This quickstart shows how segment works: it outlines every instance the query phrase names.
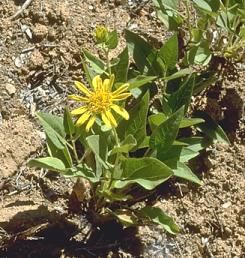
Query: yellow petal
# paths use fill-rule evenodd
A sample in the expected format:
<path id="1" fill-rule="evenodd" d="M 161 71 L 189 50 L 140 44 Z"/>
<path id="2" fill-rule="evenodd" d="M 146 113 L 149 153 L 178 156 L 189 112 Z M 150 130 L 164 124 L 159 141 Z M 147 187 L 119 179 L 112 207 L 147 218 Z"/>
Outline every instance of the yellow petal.
<path id="1" fill-rule="evenodd" d="M 110 128 L 111 127 L 113 126 L 111 124 L 105 113 L 101 113 L 101 117 L 103 122 L 104 122 L 106 126 Z"/>
<path id="2" fill-rule="evenodd" d="M 110 111 L 106 111 L 105 113 L 110 122 L 112 126 L 117 127 L 117 123 L 114 117 Z"/>
<path id="3" fill-rule="evenodd" d="M 91 114 L 90 112 L 88 112 L 84 113 L 77 121 L 76 124 L 79 126 L 83 124 L 87 121 Z"/>
<path id="4" fill-rule="evenodd" d="M 121 93 L 127 90 L 129 86 L 129 84 L 127 83 L 125 84 L 124 84 L 117 89 L 117 90 L 111 93 L 113 94 L 111 95 L 116 96 Z"/>
<path id="5" fill-rule="evenodd" d="M 125 119 L 128 120 L 129 119 L 129 115 L 127 111 L 123 108 L 117 105 L 112 105 L 111 108 Z"/>
<path id="6" fill-rule="evenodd" d="M 77 95 L 68 95 L 68 98 L 72 100 L 74 100 L 80 102 L 87 102 L 88 100 L 88 98 L 79 96 Z"/>
<path id="7" fill-rule="evenodd" d="M 88 132 L 90 130 L 94 123 L 96 119 L 95 115 L 94 117 L 93 115 L 89 120 L 86 126 L 86 131 Z"/>
<path id="8" fill-rule="evenodd" d="M 105 79 L 103 82 L 103 89 L 106 91 L 111 91 L 111 89 L 113 85 L 115 78 L 114 74 L 112 74 L 109 79 Z"/>
<path id="9" fill-rule="evenodd" d="M 83 106 L 81 107 L 80 107 L 71 111 L 71 115 L 78 115 L 82 114 L 87 111 L 87 108 Z"/>
<path id="10" fill-rule="evenodd" d="M 92 81 L 92 83 L 94 90 L 98 90 L 102 88 L 102 80 L 100 76 L 98 75 L 94 77 Z"/>
<path id="11" fill-rule="evenodd" d="M 86 95 L 88 96 L 91 95 L 91 92 L 85 85 L 78 81 L 75 81 L 75 85 L 77 89 L 78 89 Z"/>
<path id="12" fill-rule="evenodd" d="M 113 101 L 118 101 L 123 100 L 131 96 L 133 94 L 129 93 L 123 93 L 118 95 L 114 97 L 113 96 Z"/>

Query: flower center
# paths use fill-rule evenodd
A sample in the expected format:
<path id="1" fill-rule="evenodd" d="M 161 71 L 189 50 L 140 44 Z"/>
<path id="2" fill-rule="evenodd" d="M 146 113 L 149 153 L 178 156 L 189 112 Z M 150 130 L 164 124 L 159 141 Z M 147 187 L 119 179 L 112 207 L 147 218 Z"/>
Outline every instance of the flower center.
<path id="1" fill-rule="evenodd" d="M 110 92 L 106 92 L 101 90 L 99 90 L 95 92 L 89 97 L 89 110 L 93 113 L 100 113 L 104 112 L 109 109 L 112 103 L 112 97 Z"/>

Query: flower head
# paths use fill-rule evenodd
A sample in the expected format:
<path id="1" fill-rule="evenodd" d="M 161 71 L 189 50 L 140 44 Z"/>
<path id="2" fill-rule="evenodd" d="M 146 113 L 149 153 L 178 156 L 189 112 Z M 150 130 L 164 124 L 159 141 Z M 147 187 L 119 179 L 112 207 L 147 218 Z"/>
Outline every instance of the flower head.
<path id="1" fill-rule="evenodd" d="M 98 75 L 93 78 L 92 82 L 93 90 L 90 90 L 84 85 L 81 82 L 75 81 L 75 86 L 82 92 L 84 96 L 73 95 L 67 96 L 71 99 L 80 102 L 84 103 L 84 105 L 70 112 L 73 115 L 80 115 L 80 117 L 76 123 L 79 126 L 87 122 L 86 131 L 89 131 L 93 125 L 95 121 L 97 116 L 100 115 L 103 122 L 109 127 L 117 127 L 117 122 L 113 115 L 111 111 L 113 110 L 127 120 L 129 119 L 129 115 L 127 111 L 122 107 L 121 107 L 114 103 L 123 100 L 131 96 L 131 93 L 127 91 L 129 86 L 129 83 L 124 84 L 114 91 L 112 91 L 112 87 L 114 82 L 114 75 L 111 75 L 109 79 L 106 79 L 102 81 L 101 77 Z"/>
<path id="2" fill-rule="evenodd" d="M 97 26 L 95 30 L 95 36 L 97 43 L 102 43 L 106 41 L 108 36 L 108 29 L 104 26 Z"/>

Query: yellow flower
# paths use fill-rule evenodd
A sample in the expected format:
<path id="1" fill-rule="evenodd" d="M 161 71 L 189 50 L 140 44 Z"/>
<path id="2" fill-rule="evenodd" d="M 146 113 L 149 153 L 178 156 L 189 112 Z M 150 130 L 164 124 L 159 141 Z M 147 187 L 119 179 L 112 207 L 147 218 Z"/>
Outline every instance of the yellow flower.
<path id="1" fill-rule="evenodd" d="M 114 91 L 112 91 L 112 87 L 114 82 L 114 75 L 111 75 L 110 78 L 103 81 L 99 75 L 98 75 L 93 78 L 92 82 L 93 90 L 90 90 L 84 85 L 81 82 L 75 81 L 75 86 L 85 95 L 83 96 L 73 95 L 67 96 L 71 99 L 80 102 L 84 103 L 84 105 L 70 112 L 73 115 L 80 115 L 80 117 L 76 123 L 79 126 L 87 122 L 86 131 L 89 131 L 93 125 L 98 115 L 101 115 L 101 118 L 105 125 L 109 127 L 117 127 L 117 122 L 114 117 L 111 111 L 113 110 L 127 120 L 129 119 L 129 115 L 127 111 L 123 108 L 114 103 L 125 99 L 132 95 L 128 91 L 129 83 L 124 84 Z"/>

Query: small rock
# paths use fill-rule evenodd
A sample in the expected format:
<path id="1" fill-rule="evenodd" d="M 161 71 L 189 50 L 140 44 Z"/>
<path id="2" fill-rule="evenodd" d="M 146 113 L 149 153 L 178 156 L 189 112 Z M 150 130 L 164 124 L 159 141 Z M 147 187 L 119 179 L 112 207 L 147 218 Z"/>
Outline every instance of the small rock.
<path id="1" fill-rule="evenodd" d="M 9 83 L 7 83 L 5 87 L 6 90 L 8 94 L 12 96 L 13 95 L 16 93 L 16 89 L 14 85 Z"/>
<path id="2" fill-rule="evenodd" d="M 232 204 L 230 201 L 227 202 L 222 205 L 222 208 L 226 209 L 230 207 Z"/>

